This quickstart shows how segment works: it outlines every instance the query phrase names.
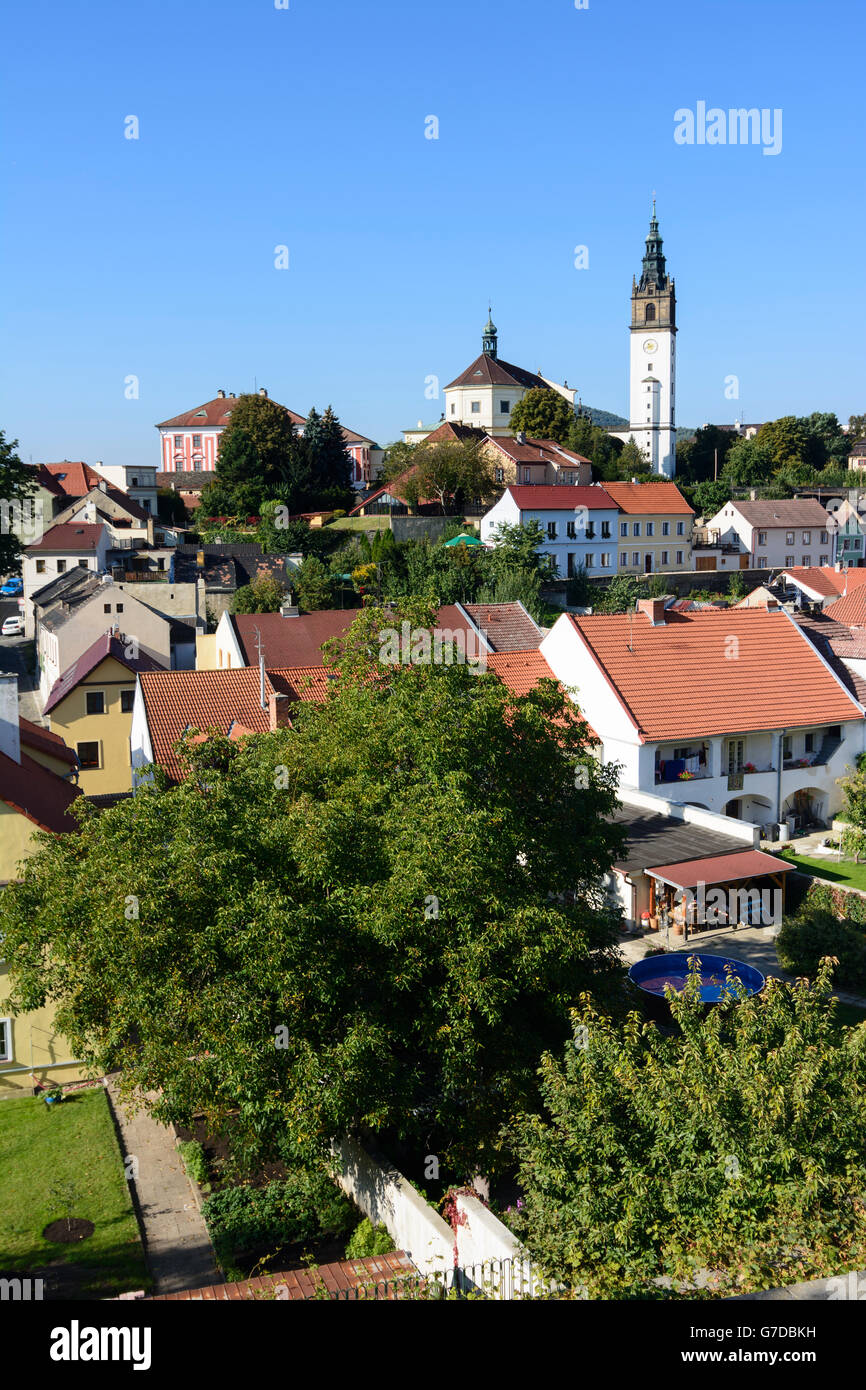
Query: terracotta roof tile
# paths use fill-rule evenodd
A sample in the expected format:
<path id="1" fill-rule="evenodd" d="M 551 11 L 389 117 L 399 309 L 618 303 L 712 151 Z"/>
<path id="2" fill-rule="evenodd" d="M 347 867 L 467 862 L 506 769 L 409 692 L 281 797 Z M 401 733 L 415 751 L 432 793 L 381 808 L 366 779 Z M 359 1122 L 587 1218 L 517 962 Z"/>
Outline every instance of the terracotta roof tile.
<path id="1" fill-rule="evenodd" d="M 646 872 L 682 888 L 692 888 L 702 882 L 707 885 L 724 883 L 734 880 L 795 871 L 795 866 L 765 853 L 752 849 L 727 854 L 684 861 L 647 868 Z"/>
<path id="2" fill-rule="evenodd" d="M 484 604 L 463 604 L 465 610 L 479 627 L 495 652 L 536 651 L 543 635 L 541 630 L 519 602 Z"/>
<path id="3" fill-rule="evenodd" d="M 261 706 L 259 669 L 248 667 L 202 671 L 144 671 L 139 675 L 154 759 L 175 782 L 181 780 L 183 772 L 173 747 L 188 729 L 195 729 L 205 734 L 211 729 L 228 736 L 241 725 L 245 733 L 267 732 L 270 727 L 269 709 Z M 321 667 L 305 668 L 291 667 L 266 672 L 265 697 L 273 693 L 284 694 L 292 701 L 319 701 L 325 698 L 328 687 L 327 677 Z"/>
<path id="4" fill-rule="evenodd" d="M 58 491 L 72 498 L 83 497 L 105 479 L 91 467 L 82 461 L 70 462 L 42 464 L 36 467 L 40 483 L 50 491 Z"/>
<path id="5" fill-rule="evenodd" d="M 568 449 L 552 440 L 528 439 L 521 443 L 515 438 L 488 436 L 489 441 L 516 462 L 528 464 L 546 462 L 566 467 L 582 464 L 592 464 L 590 460 L 576 452 Z"/>
<path id="6" fill-rule="evenodd" d="M 558 484 L 554 485 L 513 485 L 506 489 L 521 511 L 556 510 L 574 511 L 578 508 L 601 509 L 617 511 L 619 506 L 601 485 L 575 486 Z"/>
<path id="7" fill-rule="evenodd" d="M 866 626 L 866 586 L 860 584 L 853 591 L 825 606 L 825 612 L 828 617 L 847 626 L 859 628 Z"/>
<path id="8" fill-rule="evenodd" d="M 853 698 L 821 660 L 812 645 L 785 612 L 752 608 L 665 614 L 665 621 L 655 627 L 645 613 L 566 617 L 610 681 L 645 741 L 810 725 L 864 718 Z"/>
<path id="9" fill-rule="evenodd" d="M 321 648 L 324 642 L 345 632 L 359 614 L 359 609 L 324 610 L 294 617 L 285 617 L 280 614 L 235 615 L 231 618 L 245 662 L 249 665 L 258 663 L 257 632 L 261 635 L 262 651 L 267 667 L 305 667 L 325 664 Z M 469 626 L 457 607 L 450 604 L 439 609 L 438 624 L 443 629 L 469 631 Z"/>
<path id="10" fill-rule="evenodd" d="M 694 516 L 694 512 L 674 482 L 635 483 L 625 482 L 606 482 L 604 486 L 606 491 L 613 499 L 623 513 L 638 515 L 657 515 L 681 513 Z"/>
<path id="11" fill-rule="evenodd" d="M 75 552 L 93 552 L 97 550 L 104 529 L 102 524 L 71 522 L 53 526 L 45 532 L 39 541 L 27 547 L 27 554 L 42 551 Z"/>
<path id="12" fill-rule="evenodd" d="M 321 1296 L 318 1292 L 323 1285 L 333 1299 L 362 1288 L 370 1288 L 370 1295 L 376 1298 L 393 1297 L 393 1287 L 378 1287 L 405 1279 L 420 1279 L 419 1271 L 406 1253 L 401 1251 L 384 1256 L 322 1265 L 314 1270 L 278 1272 L 234 1283 L 221 1284 L 170 1294 L 146 1296 L 142 1301 L 207 1301 L 270 1300 L 289 1301 L 314 1299 Z"/>
<path id="13" fill-rule="evenodd" d="M 487 666 L 514 694 L 520 696 L 525 695 L 535 688 L 541 679 L 557 679 L 540 651 L 524 652 L 491 653 L 486 657 Z M 592 741 L 599 741 L 596 732 L 589 725 Z M 583 719 L 582 712 L 578 711 Z"/>

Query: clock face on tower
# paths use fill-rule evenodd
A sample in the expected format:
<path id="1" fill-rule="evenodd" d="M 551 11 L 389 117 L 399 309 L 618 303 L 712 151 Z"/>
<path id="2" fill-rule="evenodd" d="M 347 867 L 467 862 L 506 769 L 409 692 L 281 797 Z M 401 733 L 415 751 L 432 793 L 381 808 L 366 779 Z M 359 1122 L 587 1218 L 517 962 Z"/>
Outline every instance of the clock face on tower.
<path id="1" fill-rule="evenodd" d="M 648 354 L 656 353 L 658 345 L 656 341 L 652 339 L 646 339 L 643 344 L 643 351 Z"/>

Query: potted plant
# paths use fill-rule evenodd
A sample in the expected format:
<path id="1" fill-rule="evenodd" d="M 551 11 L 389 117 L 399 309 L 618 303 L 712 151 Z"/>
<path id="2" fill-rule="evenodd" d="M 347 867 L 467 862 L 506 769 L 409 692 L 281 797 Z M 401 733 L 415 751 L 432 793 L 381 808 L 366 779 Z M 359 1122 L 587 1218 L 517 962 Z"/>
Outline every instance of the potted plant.
<path id="1" fill-rule="evenodd" d="M 678 774 L 678 780 L 694 780 L 695 774 L 686 769 Z"/>
<path id="2" fill-rule="evenodd" d="M 747 762 L 744 764 L 743 771 L 746 773 L 753 773 L 757 771 L 756 766 L 751 762 Z"/>

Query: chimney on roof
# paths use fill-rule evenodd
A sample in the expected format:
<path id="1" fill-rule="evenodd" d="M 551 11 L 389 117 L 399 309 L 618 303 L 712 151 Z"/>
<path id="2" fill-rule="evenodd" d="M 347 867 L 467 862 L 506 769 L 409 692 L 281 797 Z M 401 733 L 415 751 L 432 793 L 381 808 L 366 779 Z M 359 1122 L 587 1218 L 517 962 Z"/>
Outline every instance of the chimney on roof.
<path id="1" fill-rule="evenodd" d="M 293 596 L 290 594 L 281 606 L 279 612 L 281 617 L 288 618 L 295 618 L 299 617 L 299 608 L 291 601 Z"/>
<path id="2" fill-rule="evenodd" d="M 521 430 L 517 433 L 515 437 L 517 443 L 521 445 L 525 445 L 526 441 L 526 436 L 525 432 Z"/>
<path id="3" fill-rule="evenodd" d="M 268 397 L 268 393 L 266 388 L 262 387 L 258 391 L 259 396 L 266 398 Z"/>
<path id="4" fill-rule="evenodd" d="M 11 758 L 15 762 L 20 764 L 21 759 L 20 746 L 20 730 L 18 704 L 18 676 L 14 673 L 1 673 L 0 678 L 0 752 Z"/>
<path id="5" fill-rule="evenodd" d="M 657 597 L 638 600 L 637 607 L 638 611 L 648 616 L 653 626 L 665 626 L 665 605 L 666 601 L 664 597 Z"/>
<path id="6" fill-rule="evenodd" d="M 107 481 L 104 479 L 100 479 L 97 485 L 99 489 L 104 492 L 102 493 L 107 493 Z"/>
<path id="7" fill-rule="evenodd" d="M 290 723 L 290 702 L 286 694 L 271 691 L 268 696 L 269 731 L 285 727 Z"/>
<path id="8" fill-rule="evenodd" d="M 217 393 L 218 398 L 225 399 L 226 393 L 224 389 L 219 389 Z"/>

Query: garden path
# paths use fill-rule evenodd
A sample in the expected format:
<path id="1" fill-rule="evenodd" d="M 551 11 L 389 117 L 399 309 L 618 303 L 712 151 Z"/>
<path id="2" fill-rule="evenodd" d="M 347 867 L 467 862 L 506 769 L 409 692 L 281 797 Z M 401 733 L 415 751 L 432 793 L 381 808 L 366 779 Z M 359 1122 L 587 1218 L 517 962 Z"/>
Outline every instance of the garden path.
<path id="1" fill-rule="evenodd" d="M 124 1160 L 135 1158 L 131 1187 L 155 1294 L 166 1294 L 223 1282 L 206 1228 L 176 1145 L 173 1131 L 159 1124 L 144 1109 L 130 1115 L 119 1100 L 115 1078 L 108 1077 L 107 1090 L 120 1135 Z"/>

